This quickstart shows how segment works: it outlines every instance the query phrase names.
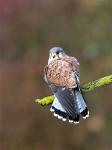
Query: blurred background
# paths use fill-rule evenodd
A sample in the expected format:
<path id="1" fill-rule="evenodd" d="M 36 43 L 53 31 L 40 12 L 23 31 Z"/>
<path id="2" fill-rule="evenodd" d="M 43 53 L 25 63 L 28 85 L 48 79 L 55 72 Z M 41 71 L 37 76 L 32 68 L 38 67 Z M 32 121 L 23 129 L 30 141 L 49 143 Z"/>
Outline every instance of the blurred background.
<path id="1" fill-rule="evenodd" d="M 92 92 L 86 94 L 87 101 L 90 109 L 90 118 L 86 121 L 81 119 L 81 121 L 79 125 L 70 124 L 66 122 L 63 122 L 53 117 L 52 113 L 49 110 L 50 106 L 41 107 L 34 102 L 35 98 L 40 98 L 52 94 L 50 90 L 43 79 L 43 69 L 48 59 L 48 52 L 51 47 L 58 46 L 62 47 L 69 55 L 76 56 L 81 64 L 80 69 L 81 75 L 80 79 L 82 84 L 87 83 L 92 80 L 108 75 L 112 73 L 112 0 L 93 0 L 95 1 L 87 0 L 0 0 L 0 150 L 75 150 L 111 150 L 112 148 L 112 86 L 110 85 L 100 88 Z"/>

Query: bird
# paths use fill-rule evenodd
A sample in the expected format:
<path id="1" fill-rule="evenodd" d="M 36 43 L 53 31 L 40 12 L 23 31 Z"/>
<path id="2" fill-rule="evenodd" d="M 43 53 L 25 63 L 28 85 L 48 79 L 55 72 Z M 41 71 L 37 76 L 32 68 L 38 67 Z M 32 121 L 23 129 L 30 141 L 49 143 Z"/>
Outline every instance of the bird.
<path id="1" fill-rule="evenodd" d="M 80 72 L 79 67 L 80 65 L 77 59 L 74 57 L 67 55 L 64 50 L 60 47 L 54 47 L 49 50 L 49 54 L 48 63 L 44 68 L 44 77 L 45 81 L 51 89 L 54 95 L 54 100 L 50 109 L 51 112 L 53 112 L 54 116 L 63 121 L 68 121 L 68 122 L 77 124 L 81 121 L 80 120 L 81 115 L 83 119 L 85 119 L 89 117 L 89 112 L 86 100 L 81 90 L 80 81 Z"/>

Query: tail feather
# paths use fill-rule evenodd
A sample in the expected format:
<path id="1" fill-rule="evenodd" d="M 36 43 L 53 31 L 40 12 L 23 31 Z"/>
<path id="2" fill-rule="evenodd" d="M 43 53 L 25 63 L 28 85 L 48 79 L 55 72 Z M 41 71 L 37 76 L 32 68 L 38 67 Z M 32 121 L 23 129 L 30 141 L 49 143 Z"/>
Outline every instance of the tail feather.
<path id="1" fill-rule="evenodd" d="M 58 118 L 58 119 L 62 119 L 62 121 L 66 121 L 67 119 L 70 123 L 74 122 L 72 123 L 78 124 L 80 119 L 80 115 L 78 114 L 74 116 L 76 117 L 73 117 L 68 114 L 67 113 L 60 103 L 59 102 L 57 98 L 55 97 L 54 101 L 50 109 L 50 111 L 54 112 L 54 116 Z"/>
<path id="2" fill-rule="evenodd" d="M 89 111 L 87 107 L 86 107 L 84 111 L 81 112 L 81 114 L 84 120 L 85 119 L 89 117 Z"/>
<path id="3" fill-rule="evenodd" d="M 50 111 L 54 112 L 54 116 L 57 117 L 59 118 L 57 119 L 62 119 L 64 121 L 68 120 L 67 119 L 67 114 L 63 107 L 61 105 L 56 97 L 55 97 L 54 101 L 50 109 Z"/>
<path id="4" fill-rule="evenodd" d="M 79 113 L 82 115 L 83 119 L 87 119 L 85 118 L 89 117 L 89 111 L 87 107 L 86 101 L 81 91 L 77 90 L 75 90 L 76 98 L 77 104 L 79 109 Z"/>
<path id="5" fill-rule="evenodd" d="M 75 124 L 79 123 L 80 119 L 80 115 L 78 114 L 73 118 L 72 116 L 68 116 L 69 120 L 69 122 L 74 122 Z"/>
<path id="6" fill-rule="evenodd" d="M 64 97 L 61 97 L 62 95 L 61 96 L 59 95 L 58 99 L 55 95 L 55 98 L 50 110 L 51 111 L 53 112 L 55 117 L 64 121 L 68 120 L 70 123 L 74 122 L 72 123 L 78 124 L 80 120 L 80 115 L 84 118 L 82 119 L 87 119 L 85 118 L 89 117 L 89 113 L 85 99 L 83 95 L 80 90 L 76 89 L 75 89 L 71 92 L 72 94 L 72 96 L 65 92 L 64 93 Z M 62 103 L 61 104 L 59 100 L 61 99 L 62 100 L 61 103 L 63 100 L 64 98 L 64 102 L 70 101 L 71 99 L 71 97 L 74 102 L 74 103 L 71 105 L 75 107 L 72 107 L 76 113 L 75 112 L 72 116 L 71 113 L 70 114 L 68 110 L 67 112 L 68 108 L 66 111 L 65 107 L 63 107 L 63 103 Z M 69 107 L 71 104 L 71 102 L 69 106 L 69 103 L 67 103 L 67 107 L 69 108 Z"/>

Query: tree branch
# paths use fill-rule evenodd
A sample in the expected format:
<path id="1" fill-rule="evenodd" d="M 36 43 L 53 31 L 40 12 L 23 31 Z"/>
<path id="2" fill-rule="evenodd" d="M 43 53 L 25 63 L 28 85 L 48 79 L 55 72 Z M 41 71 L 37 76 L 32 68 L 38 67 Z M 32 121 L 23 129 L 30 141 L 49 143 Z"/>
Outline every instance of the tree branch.
<path id="1" fill-rule="evenodd" d="M 89 83 L 82 86 L 81 89 L 83 93 L 86 93 L 94 90 L 99 87 L 110 84 L 111 82 L 112 84 L 112 75 L 108 75 L 110 76 L 106 76 L 97 80 L 89 82 Z M 52 104 L 54 99 L 54 98 L 53 94 L 52 96 L 48 96 L 41 99 L 36 99 L 35 102 L 43 106 L 46 105 Z"/>

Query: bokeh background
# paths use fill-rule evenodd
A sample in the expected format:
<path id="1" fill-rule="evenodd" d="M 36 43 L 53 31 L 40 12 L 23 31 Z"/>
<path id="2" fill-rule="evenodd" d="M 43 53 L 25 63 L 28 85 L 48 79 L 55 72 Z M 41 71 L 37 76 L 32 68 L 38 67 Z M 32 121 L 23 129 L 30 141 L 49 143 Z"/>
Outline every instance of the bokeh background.
<path id="1" fill-rule="evenodd" d="M 51 91 L 47 86 L 43 79 L 43 68 L 47 62 L 49 49 L 54 46 L 61 46 L 69 55 L 76 56 L 80 62 L 81 82 L 83 84 L 95 79 L 112 74 L 112 0 L 30 0 L 0 0 L 0 150 L 83 150 L 112 150 L 112 87 L 111 85 L 100 88 L 92 92 L 86 94 L 86 96 L 90 110 L 90 118 L 85 121 L 81 119 L 81 121 L 79 125 L 70 124 L 66 122 L 62 122 L 54 117 L 49 110 L 50 106 L 42 107 L 38 105 L 34 102 L 35 99 L 49 95 L 51 95 Z"/>

